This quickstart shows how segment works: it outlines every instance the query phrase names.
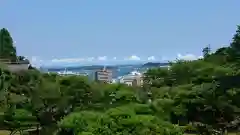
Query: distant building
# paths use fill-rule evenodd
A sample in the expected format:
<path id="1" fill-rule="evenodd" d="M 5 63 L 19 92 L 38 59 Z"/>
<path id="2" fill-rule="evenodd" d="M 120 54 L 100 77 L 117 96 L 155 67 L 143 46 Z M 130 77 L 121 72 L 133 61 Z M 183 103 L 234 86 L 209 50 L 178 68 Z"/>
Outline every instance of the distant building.
<path id="1" fill-rule="evenodd" d="M 107 70 L 104 68 L 103 70 L 99 70 L 95 72 L 95 76 L 94 77 L 96 81 L 106 82 L 107 83 L 111 83 L 113 79 L 112 76 L 112 71 L 108 70 Z"/>
<path id="2" fill-rule="evenodd" d="M 136 72 L 132 72 L 132 73 L 121 77 L 120 79 L 120 83 L 122 83 L 126 84 L 130 86 L 141 86 L 143 83 L 143 81 L 141 73 Z"/>
<path id="3" fill-rule="evenodd" d="M 88 73 L 84 73 L 83 71 L 83 73 L 79 72 L 72 72 L 74 71 L 67 70 L 67 69 L 66 67 L 64 71 L 60 71 L 56 73 L 59 75 L 64 76 L 84 76 L 88 77 L 89 76 Z"/>

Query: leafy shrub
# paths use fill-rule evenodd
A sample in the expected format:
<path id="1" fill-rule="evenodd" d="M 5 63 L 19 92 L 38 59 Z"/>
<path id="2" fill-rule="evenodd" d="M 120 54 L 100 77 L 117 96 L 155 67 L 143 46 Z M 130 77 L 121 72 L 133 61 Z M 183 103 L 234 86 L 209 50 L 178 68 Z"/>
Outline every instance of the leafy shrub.
<path id="1" fill-rule="evenodd" d="M 196 128 L 190 124 L 187 124 L 187 125 L 183 127 L 185 133 L 197 133 L 197 128 Z"/>

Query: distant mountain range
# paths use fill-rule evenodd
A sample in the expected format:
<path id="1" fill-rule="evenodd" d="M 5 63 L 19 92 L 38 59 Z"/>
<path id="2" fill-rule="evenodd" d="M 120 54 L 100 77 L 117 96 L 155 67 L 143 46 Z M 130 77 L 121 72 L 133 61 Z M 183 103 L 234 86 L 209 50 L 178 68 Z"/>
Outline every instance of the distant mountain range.
<path id="1" fill-rule="evenodd" d="M 166 66 L 170 64 L 168 63 L 159 63 L 150 62 L 143 64 L 143 67 L 155 67 Z"/>
<path id="2" fill-rule="evenodd" d="M 144 64 L 140 64 L 116 65 L 111 65 L 105 66 L 105 68 L 111 70 L 113 74 L 113 78 L 117 78 L 128 74 L 132 72 L 132 71 L 136 71 L 136 70 L 140 72 L 144 72 L 150 68 L 153 68 L 162 66 L 166 66 L 169 64 L 167 63 L 157 63 L 149 62 Z M 60 67 L 49 68 L 45 67 L 45 68 L 43 67 L 39 69 L 43 72 L 61 72 L 65 70 L 70 71 L 76 73 L 86 73 L 91 77 L 96 70 L 99 70 L 104 68 L 104 65 L 94 65 L 90 66 L 78 66 Z"/>
<path id="3" fill-rule="evenodd" d="M 91 66 L 81 66 L 65 67 L 58 67 L 48 68 L 44 68 L 47 69 L 49 71 L 60 71 L 65 69 L 70 70 L 96 70 L 103 69 L 104 67 L 104 65 L 93 65 Z M 120 67 L 133 66 L 137 66 L 135 65 L 108 65 L 110 66 L 105 66 L 106 69 L 111 69 L 109 70 L 115 69 Z M 140 64 L 139 67 L 141 66 Z"/>
<path id="4" fill-rule="evenodd" d="M 90 66 L 77 66 L 61 67 L 41 67 L 42 70 L 46 70 L 51 72 L 52 71 L 61 71 L 65 69 L 70 70 L 97 70 L 102 69 L 104 68 L 104 65 L 92 65 Z M 132 64 L 116 65 L 109 65 L 105 66 L 106 69 L 114 70 L 115 69 L 124 67 L 128 67 L 143 68 L 149 68 L 153 67 L 166 66 L 169 64 L 167 63 L 147 62 L 149 63 L 141 64 Z"/>

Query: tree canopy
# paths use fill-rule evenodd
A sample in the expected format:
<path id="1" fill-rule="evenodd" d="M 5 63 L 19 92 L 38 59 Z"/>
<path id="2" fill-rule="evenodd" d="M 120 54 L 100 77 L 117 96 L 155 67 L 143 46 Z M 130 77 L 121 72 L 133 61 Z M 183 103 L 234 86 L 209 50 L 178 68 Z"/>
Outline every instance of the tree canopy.
<path id="1" fill-rule="evenodd" d="M 148 70 L 144 76 L 144 83 L 142 87 L 132 87 L 122 84 L 104 84 L 97 82 L 90 82 L 85 77 L 79 76 L 61 76 L 52 73 L 50 74 L 42 73 L 37 70 L 33 69 L 23 72 L 17 72 L 13 73 L 5 69 L 0 69 L 0 126 L 2 130 L 8 130 L 12 134 L 18 133 L 23 134 L 28 134 L 33 132 L 39 135 L 141 135 L 183 135 L 184 133 L 212 135 L 213 134 L 223 134 L 227 132 L 237 132 L 240 124 L 240 92 L 239 51 L 240 27 L 238 26 L 232 42 L 228 47 L 220 48 L 215 52 L 210 52 L 210 48 L 203 48 L 204 57 L 201 59 L 190 61 L 179 60 L 171 64 L 169 69 L 165 68 L 153 68 Z"/>
<path id="2" fill-rule="evenodd" d="M 3 59 L 8 59 L 15 60 L 17 56 L 16 53 L 16 49 L 13 43 L 13 40 L 10 34 L 6 28 L 4 28 L 0 30 L 0 57 Z"/>

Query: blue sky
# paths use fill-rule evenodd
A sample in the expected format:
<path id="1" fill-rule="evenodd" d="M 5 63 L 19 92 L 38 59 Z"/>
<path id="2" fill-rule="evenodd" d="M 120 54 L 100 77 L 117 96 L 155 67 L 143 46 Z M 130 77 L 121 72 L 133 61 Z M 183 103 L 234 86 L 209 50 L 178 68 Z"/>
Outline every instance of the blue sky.
<path id="1" fill-rule="evenodd" d="M 69 1 L 63 0 L 2 0 L 0 11 L 0 27 L 5 27 L 9 29 L 16 43 L 18 54 L 26 56 L 36 65 L 56 65 L 67 64 L 114 63 L 119 63 L 123 62 L 128 63 L 131 61 L 161 61 L 174 59 L 178 57 L 192 59 L 200 56 L 202 48 L 210 43 L 213 50 L 222 46 L 228 45 L 236 29 L 236 25 L 240 23 L 239 10 L 240 0 L 234 0 L 229 1 L 223 0 L 200 0 L 202 1 L 185 0 L 181 1 L 177 0 L 149 0 L 151 1 L 142 0 L 74 0 Z"/>

